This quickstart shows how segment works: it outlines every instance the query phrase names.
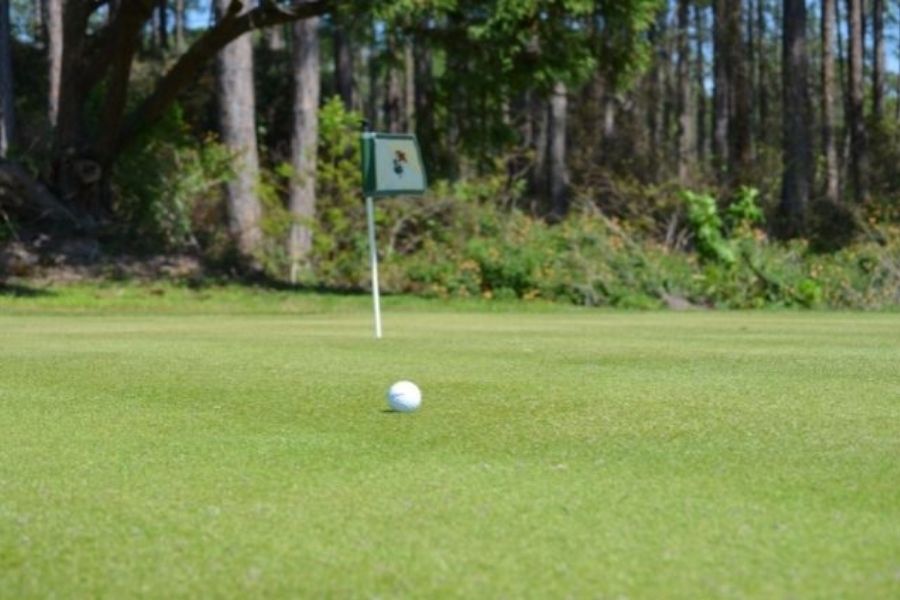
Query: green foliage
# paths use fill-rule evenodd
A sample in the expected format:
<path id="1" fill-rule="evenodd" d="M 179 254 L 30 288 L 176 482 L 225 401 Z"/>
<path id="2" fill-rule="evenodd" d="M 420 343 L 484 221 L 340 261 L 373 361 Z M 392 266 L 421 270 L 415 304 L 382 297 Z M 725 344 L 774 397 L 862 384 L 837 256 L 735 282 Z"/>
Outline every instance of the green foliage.
<path id="1" fill-rule="evenodd" d="M 313 265 L 318 282 L 338 287 L 349 287 L 363 280 L 366 272 L 366 244 L 365 213 L 361 195 L 361 181 L 359 136 L 361 117 L 356 113 L 346 111 L 339 97 L 333 97 L 324 104 L 319 113 L 319 141 L 317 163 L 317 214 L 313 229 Z"/>
<path id="2" fill-rule="evenodd" d="M 746 186 L 740 186 L 737 191 L 735 201 L 726 209 L 726 222 L 730 231 L 734 234 L 745 235 L 750 232 L 753 227 L 764 223 L 764 215 L 758 203 L 759 190 Z"/>
<path id="3" fill-rule="evenodd" d="M 845 306 L 880 308 L 900 304 L 900 244 L 897 232 L 885 232 L 880 238 L 895 241 L 881 248 L 872 243 L 856 261 L 850 258 L 859 248 L 834 255 L 816 256 L 805 243 L 773 244 L 758 227 L 763 220 L 754 188 L 742 188 L 721 218 L 712 196 L 684 191 L 682 197 L 688 206 L 688 226 L 693 234 L 696 254 L 674 250 L 655 241 L 644 229 L 609 217 L 587 205 L 555 226 L 515 209 L 524 188 L 500 174 L 450 185 L 439 181 L 423 199 L 381 200 L 377 205 L 377 232 L 382 258 L 382 285 L 387 292 L 410 293 L 426 296 L 538 299 L 594 306 L 653 308 L 678 299 L 691 305 L 739 308 Z M 330 157 L 320 165 L 321 188 L 334 192 L 320 196 L 324 209 L 317 225 L 315 282 L 338 289 L 358 287 L 368 280 L 364 212 L 358 193 L 358 170 L 354 161 L 355 136 L 344 125 L 327 128 L 322 153 Z M 344 121 L 338 104 L 329 118 L 339 125 Z M 350 154 L 350 162 L 342 158 L 341 147 Z"/>
<path id="4" fill-rule="evenodd" d="M 212 218 L 207 220 L 203 216 L 215 212 L 215 206 L 221 202 L 220 185 L 232 177 L 228 151 L 210 135 L 198 145 L 189 134 L 177 105 L 144 139 L 120 156 L 113 174 L 112 188 L 115 201 L 114 208 L 118 222 L 123 223 L 125 228 L 121 233 L 128 236 L 145 251 L 168 251 L 196 247 L 198 235 L 215 235 L 215 231 L 220 225 Z"/>
<path id="5" fill-rule="evenodd" d="M 701 257 L 707 261 L 716 261 L 728 265 L 735 263 L 735 254 L 722 232 L 722 221 L 718 213 L 715 199 L 707 194 L 699 194 L 686 190 L 681 194 L 687 208 L 687 220 L 692 230 L 696 247 Z"/>

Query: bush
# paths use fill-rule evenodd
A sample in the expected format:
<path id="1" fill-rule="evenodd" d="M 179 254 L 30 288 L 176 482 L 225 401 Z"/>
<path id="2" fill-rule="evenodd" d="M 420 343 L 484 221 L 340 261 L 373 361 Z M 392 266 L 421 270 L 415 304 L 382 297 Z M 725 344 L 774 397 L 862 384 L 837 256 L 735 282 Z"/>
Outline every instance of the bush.
<path id="1" fill-rule="evenodd" d="M 177 105 L 160 124 L 147 134 L 147 138 L 120 157 L 113 172 L 112 189 L 117 222 L 125 224 L 120 233 L 140 249 L 148 251 L 176 251 L 201 247 L 197 237 L 202 237 L 203 246 L 213 245 L 213 239 L 221 236 L 220 225 L 221 185 L 232 177 L 228 152 L 214 137 L 207 137 L 200 145 L 190 136 Z"/>
<path id="2" fill-rule="evenodd" d="M 756 189 L 741 188 L 724 211 L 711 194 L 682 191 L 681 206 L 660 206 L 662 221 L 677 223 L 673 215 L 685 215 L 686 231 L 662 241 L 657 228 L 639 220 L 612 218 L 587 199 L 580 201 L 564 221 L 552 225 L 521 210 L 525 182 L 509 177 L 498 167 L 495 174 L 451 184 L 437 181 L 423 198 L 381 199 L 375 204 L 382 287 L 388 293 L 412 293 L 426 296 L 539 299 L 593 306 L 656 308 L 671 304 L 736 308 L 783 307 L 832 307 L 883 308 L 900 304 L 900 231 L 889 229 L 872 230 L 866 240 L 831 254 L 814 253 L 805 241 L 771 242 L 760 227 L 764 216 Z M 368 286 L 369 270 L 366 225 L 359 170 L 359 115 L 345 111 L 335 98 L 321 108 L 317 190 L 317 213 L 313 228 L 313 251 L 303 283 L 335 289 L 360 289 Z M 284 240 L 292 221 L 284 206 L 287 183 L 293 175 L 286 164 L 265 173 L 260 188 L 266 212 L 267 266 L 272 273 L 285 274 Z M 217 173 L 215 145 L 191 157 L 188 172 Z M 203 186 L 177 188 L 164 206 L 180 207 L 192 203 L 178 198 L 202 196 Z M 178 228 L 161 228 L 170 239 L 178 239 Z M 168 151 L 174 157 L 185 151 L 176 145 Z M 686 239 L 690 244 L 673 243 L 670 238 Z"/>

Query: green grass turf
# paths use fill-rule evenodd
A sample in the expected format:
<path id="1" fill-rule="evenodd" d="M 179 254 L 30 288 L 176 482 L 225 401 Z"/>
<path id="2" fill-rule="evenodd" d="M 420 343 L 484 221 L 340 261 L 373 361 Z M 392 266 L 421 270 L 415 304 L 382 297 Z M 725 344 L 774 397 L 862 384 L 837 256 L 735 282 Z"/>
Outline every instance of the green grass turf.
<path id="1" fill-rule="evenodd" d="M 33 298 L 0 302 L 0 597 L 360 597 L 897 598 L 900 591 L 900 320 L 896 315 L 817 313 L 616 313 L 589 311 L 487 312 L 395 307 L 385 315 L 386 339 L 373 341 L 364 298 L 336 300 L 339 310 L 310 296 L 294 315 L 225 310 L 227 301 L 204 315 L 193 302 L 183 312 L 126 303 L 128 310 L 81 311 L 79 301 L 41 304 Z M 400 377 L 414 379 L 424 390 L 423 408 L 412 416 L 385 412 L 384 390 Z"/>

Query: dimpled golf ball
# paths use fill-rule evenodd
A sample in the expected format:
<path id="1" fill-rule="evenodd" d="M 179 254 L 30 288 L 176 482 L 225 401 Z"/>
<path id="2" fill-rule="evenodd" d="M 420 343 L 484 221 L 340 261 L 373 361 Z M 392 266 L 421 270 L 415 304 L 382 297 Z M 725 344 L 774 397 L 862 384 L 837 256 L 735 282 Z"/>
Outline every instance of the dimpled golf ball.
<path id="1" fill-rule="evenodd" d="M 389 388 L 387 395 L 388 402 L 391 409 L 400 412 L 413 412 L 421 405 L 421 392 L 417 385 L 409 381 L 398 381 Z"/>

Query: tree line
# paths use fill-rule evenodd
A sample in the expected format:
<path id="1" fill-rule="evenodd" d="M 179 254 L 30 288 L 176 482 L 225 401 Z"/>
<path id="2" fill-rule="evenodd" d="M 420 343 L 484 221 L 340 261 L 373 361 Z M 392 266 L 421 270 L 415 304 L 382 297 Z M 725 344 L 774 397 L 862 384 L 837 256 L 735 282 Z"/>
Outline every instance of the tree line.
<path id="1" fill-rule="evenodd" d="M 900 2 L 888 0 L 462 0 L 377 2 L 238 0 L 0 0 L 0 208 L 7 221 L 36 229 L 67 226 L 101 235 L 125 230 L 136 213 L 123 210 L 121 177 L 140 177 L 141 165 L 126 158 L 178 133 L 182 143 L 199 149 L 216 141 L 227 152 L 228 174 L 208 194 L 221 194 L 221 218 L 240 263 L 254 270 L 266 238 L 265 213 L 274 201 L 291 219 L 283 244 L 295 272 L 312 250 L 317 209 L 320 108 L 329 98 L 338 97 L 345 111 L 378 130 L 417 132 L 432 178 L 459 181 L 500 173 L 524 189 L 517 206 L 551 222 L 563 222 L 574 207 L 588 204 L 611 216 L 645 223 L 655 236 L 671 236 L 680 216 L 673 190 L 710 190 L 725 203 L 744 187 L 759 189 L 773 234 L 785 238 L 816 236 L 841 244 L 857 219 L 896 219 L 900 187 Z M 268 205 L 260 186 L 273 173 L 279 182 Z"/>

